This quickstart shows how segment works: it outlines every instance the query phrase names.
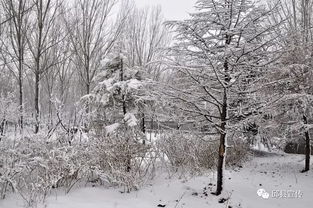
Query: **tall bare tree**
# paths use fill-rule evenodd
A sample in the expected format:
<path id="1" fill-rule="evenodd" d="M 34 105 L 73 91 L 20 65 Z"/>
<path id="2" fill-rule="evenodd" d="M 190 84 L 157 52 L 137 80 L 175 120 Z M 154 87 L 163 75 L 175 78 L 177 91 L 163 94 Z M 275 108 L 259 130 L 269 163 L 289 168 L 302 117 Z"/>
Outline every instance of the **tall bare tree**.
<path id="1" fill-rule="evenodd" d="M 53 35 L 54 30 L 52 29 L 54 25 L 56 19 L 59 15 L 59 10 L 61 2 L 57 0 L 56 1 L 48 0 L 33 0 L 34 6 L 34 10 L 31 17 L 33 21 L 32 27 L 30 29 L 29 34 L 27 40 L 28 44 L 31 54 L 32 64 L 28 67 L 30 67 L 34 75 L 35 79 L 34 89 L 35 93 L 34 99 L 35 117 L 35 133 L 38 133 L 40 126 L 40 81 L 43 74 L 53 66 L 55 65 L 55 61 L 51 61 L 50 54 L 49 54 L 52 50 L 52 48 L 57 46 L 61 41 Z"/>
<path id="2" fill-rule="evenodd" d="M 23 130 L 23 84 L 24 62 L 26 43 L 26 36 L 29 25 L 28 23 L 29 15 L 32 6 L 29 1 L 23 0 L 2 0 L 2 6 L 4 10 L 8 25 L 7 29 L 8 39 L 11 41 L 7 41 L 6 50 L 1 50 L 5 53 L 4 56 L 8 56 L 8 60 L 13 64 L 6 64 L 14 74 L 17 79 L 18 83 L 19 102 L 20 116 L 19 121 L 20 129 Z"/>
<path id="3" fill-rule="evenodd" d="M 70 37 L 75 58 L 73 60 L 84 84 L 85 85 L 84 94 L 89 94 L 91 90 L 91 86 L 95 76 L 101 67 L 101 63 L 111 48 L 118 35 L 112 24 L 109 23 L 109 15 L 116 2 L 115 0 L 76 0 L 74 3 L 74 9 L 71 17 L 65 19 Z"/>
<path id="4" fill-rule="evenodd" d="M 126 58 L 125 63 L 127 67 L 135 68 L 140 69 L 140 75 L 142 79 L 147 78 L 155 80 L 159 79 L 159 71 L 161 67 L 161 63 L 163 56 L 164 48 L 168 46 L 169 40 L 169 35 L 163 23 L 164 21 L 161 11 L 161 7 L 154 7 L 150 8 L 146 8 L 142 9 L 133 8 L 129 14 L 123 32 L 123 49 L 125 53 Z M 145 124 L 146 110 L 148 107 L 151 111 L 152 106 L 147 103 L 143 104 L 149 107 L 140 106 L 141 118 L 141 128 L 144 134 L 145 132 Z M 147 88 L 146 95 L 149 95 L 148 89 Z"/>
<path id="5" fill-rule="evenodd" d="M 312 24 L 313 0 L 305 0 L 297 1 L 293 0 L 291 1 L 283 1 L 283 6 L 280 15 L 288 20 L 286 26 L 283 31 L 282 37 L 279 42 L 283 45 L 286 50 L 285 53 L 280 62 L 281 65 L 275 71 L 276 75 L 270 75 L 277 80 L 270 80 L 273 84 L 270 86 L 275 86 L 280 93 L 284 95 L 274 107 L 280 113 L 276 118 L 277 122 L 284 126 L 288 126 L 292 131 L 293 135 L 301 134 L 297 137 L 304 138 L 305 144 L 305 165 L 303 172 L 308 171 L 310 167 L 311 141 L 310 134 L 312 130 L 312 119 L 311 119 L 313 111 L 312 104 L 313 93 L 312 88 L 312 82 L 307 80 L 312 78 L 313 56 L 313 35 Z M 272 90 L 272 97 L 275 92 Z"/>

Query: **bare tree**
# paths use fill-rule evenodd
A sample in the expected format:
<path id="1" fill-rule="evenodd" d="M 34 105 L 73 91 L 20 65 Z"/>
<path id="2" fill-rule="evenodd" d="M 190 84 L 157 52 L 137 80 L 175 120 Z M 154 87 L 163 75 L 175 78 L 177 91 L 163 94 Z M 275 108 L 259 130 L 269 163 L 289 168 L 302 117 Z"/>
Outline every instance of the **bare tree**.
<path id="1" fill-rule="evenodd" d="M 10 41 L 6 42 L 6 50 L 2 50 L 3 56 L 7 56 L 8 60 L 13 64 L 6 64 L 9 68 L 15 75 L 17 79 L 19 88 L 18 92 L 19 92 L 20 119 L 19 120 L 20 129 L 23 130 L 23 85 L 24 61 L 26 45 L 26 36 L 29 25 L 28 22 L 30 10 L 32 6 L 29 1 L 23 0 L 2 0 L 2 6 L 5 12 L 5 15 L 8 20 L 7 23 L 8 24 L 7 31 L 8 37 Z"/>
<path id="2" fill-rule="evenodd" d="M 70 57 L 72 53 L 70 47 L 70 39 L 66 28 L 62 18 L 58 18 L 54 23 L 51 29 L 52 31 L 50 35 L 53 42 L 58 43 L 56 46 L 51 48 L 48 53 L 45 54 L 45 62 L 52 67 L 43 74 L 44 81 L 43 86 L 46 92 L 45 95 L 47 96 L 42 96 L 45 100 L 47 104 L 46 107 L 46 112 L 48 115 L 49 125 L 50 129 L 53 126 L 54 116 L 53 117 L 54 109 L 54 102 L 58 98 L 63 106 L 65 102 L 65 94 L 66 90 L 65 87 L 69 88 L 69 84 L 64 84 L 70 82 L 69 77 L 70 74 L 73 73 Z M 65 13 L 65 7 L 60 7 L 61 13 Z"/>
<path id="3" fill-rule="evenodd" d="M 289 20 L 286 25 L 279 41 L 286 50 L 285 53 L 280 62 L 280 66 L 273 72 L 276 74 L 270 74 L 270 76 L 277 80 L 270 79 L 270 86 L 272 87 L 270 95 L 275 99 L 274 94 L 278 92 L 282 98 L 273 106 L 280 114 L 274 118 L 283 126 L 289 126 L 293 134 L 300 134 L 305 141 L 305 165 L 303 172 L 310 170 L 310 164 L 311 144 L 310 133 L 312 122 L 310 119 L 313 111 L 312 107 L 312 96 L 313 94 L 311 81 L 307 80 L 312 78 L 313 56 L 312 50 L 313 40 L 312 20 L 313 4 L 313 0 L 306 0 L 296 1 L 283 1 L 283 6 L 279 15 Z M 272 89 L 278 89 L 275 91 Z"/>
<path id="4" fill-rule="evenodd" d="M 32 16 L 33 23 L 30 29 L 29 33 L 27 40 L 28 44 L 31 54 L 32 61 L 33 61 L 31 66 L 29 66 L 34 74 L 35 78 L 35 94 L 34 98 L 35 118 L 36 121 L 35 126 L 35 133 L 38 133 L 40 126 L 40 100 L 39 102 L 40 94 L 40 82 L 42 75 L 54 65 L 56 61 L 51 61 L 50 55 L 52 48 L 56 46 L 61 41 L 52 35 L 54 23 L 58 15 L 58 10 L 61 4 L 58 0 L 57 1 L 47 0 L 34 0 L 34 10 Z"/>
<path id="5" fill-rule="evenodd" d="M 118 35 L 117 30 L 114 30 L 113 26 L 108 23 L 109 15 L 116 2 L 115 0 L 76 0 L 74 3 L 74 9 L 71 17 L 65 19 L 67 27 L 70 37 L 75 58 L 73 60 L 85 86 L 85 94 L 89 94 L 91 89 L 91 85 L 96 74 L 101 69 L 101 63 L 111 48 Z"/>
<path id="6" fill-rule="evenodd" d="M 141 9 L 133 8 L 129 14 L 127 19 L 122 37 L 123 37 L 123 49 L 125 53 L 126 58 L 125 63 L 128 67 L 135 68 L 139 68 L 142 77 L 149 78 L 154 80 L 158 79 L 160 74 L 159 71 L 161 68 L 164 49 L 168 45 L 169 41 L 169 35 L 166 29 L 163 24 L 163 19 L 160 7 L 154 7 L 150 8 Z M 153 107 L 146 102 L 145 105 L 150 107 L 140 106 L 141 128 L 144 134 L 145 132 L 145 120 L 147 108 L 151 109 Z M 148 88 L 145 95 L 149 94 Z"/>

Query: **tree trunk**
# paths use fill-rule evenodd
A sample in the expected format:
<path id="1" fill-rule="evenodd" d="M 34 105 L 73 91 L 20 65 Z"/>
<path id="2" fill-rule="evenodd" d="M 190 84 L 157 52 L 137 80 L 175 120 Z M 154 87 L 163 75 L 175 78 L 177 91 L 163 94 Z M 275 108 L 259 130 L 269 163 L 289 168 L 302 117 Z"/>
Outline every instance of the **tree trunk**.
<path id="1" fill-rule="evenodd" d="M 24 57 L 24 41 L 25 35 L 23 30 L 25 15 L 24 17 L 25 7 L 25 1 L 21 0 L 19 0 L 18 3 L 18 9 L 16 13 L 16 15 L 13 22 L 15 27 L 16 33 L 17 48 L 18 66 L 18 76 L 19 96 L 19 114 L 20 112 L 19 118 L 19 122 L 18 120 L 21 136 L 23 133 L 24 118 L 23 115 L 23 71 Z M 15 10 L 13 5 L 13 1 L 10 1 L 12 12 L 15 13 Z"/>
<path id="2" fill-rule="evenodd" d="M 301 172 L 304 172 L 309 171 L 310 167 L 310 157 L 311 151 L 310 138 L 309 131 L 306 131 L 305 134 L 305 167 L 303 171 Z M 305 115 L 303 116 L 304 124 L 305 124 L 309 123 L 307 122 L 307 118 Z"/>
<path id="3" fill-rule="evenodd" d="M 19 75 L 18 79 L 19 91 L 19 110 L 20 116 L 19 120 L 20 130 L 21 135 L 23 131 L 23 119 L 24 121 L 23 114 L 23 82 L 22 73 L 23 61 L 20 57 L 19 60 L 20 58 L 19 63 Z"/>
<path id="4" fill-rule="evenodd" d="M 1 121 L 0 126 L 0 135 L 3 136 L 4 136 L 5 131 L 5 127 L 6 119 L 5 118 Z M 1 137 L 0 140 L 1 142 Z"/>
<path id="5" fill-rule="evenodd" d="M 24 53 L 24 46 L 21 28 L 21 27 L 20 23 L 17 30 L 18 54 L 18 76 L 19 94 L 19 110 L 20 115 L 19 119 L 20 131 L 21 135 L 23 132 L 23 71 Z M 19 12 L 19 13 L 24 12 L 20 9 Z M 20 0 L 19 5 L 21 8 L 21 2 Z M 21 13 L 20 15 L 22 15 Z"/>
<path id="6" fill-rule="evenodd" d="M 225 76 L 224 79 L 225 83 L 223 95 L 222 109 L 221 116 L 221 121 L 220 132 L 221 130 L 220 137 L 220 142 L 218 155 L 217 176 L 217 182 L 216 195 L 220 195 L 223 189 L 223 173 L 224 165 L 226 150 L 226 132 L 227 112 L 228 108 L 227 101 L 227 90 L 230 79 L 229 74 L 228 76 L 229 66 L 228 59 L 226 58 L 223 65 L 224 69 Z M 226 35 L 226 38 L 225 45 L 229 45 L 231 42 L 232 38 L 230 35 Z"/>
<path id="7" fill-rule="evenodd" d="M 53 106 L 52 100 L 52 96 L 50 93 L 49 96 L 48 108 L 49 116 L 49 122 L 48 126 L 49 130 L 53 128 L 53 111 L 52 104 Z"/>
<path id="8" fill-rule="evenodd" d="M 142 113 L 142 117 L 141 128 L 143 134 L 145 135 L 146 133 L 145 118 L 145 113 Z M 146 138 L 144 135 L 143 141 L 143 145 L 147 144 L 146 143 Z"/>
<path id="9" fill-rule="evenodd" d="M 35 126 L 35 133 L 38 133 L 39 131 L 39 127 L 40 123 L 39 118 L 40 114 L 39 103 L 39 81 L 40 79 L 39 72 L 36 72 L 35 77 L 35 123 L 36 121 Z"/>
<path id="10" fill-rule="evenodd" d="M 227 93 L 225 88 L 224 90 L 224 94 L 222 110 L 221 119 L 221 124 L 220 129 L 221 127 L 220 141 L 218 155 L 217 174 L 217 186 L 215 194 L 218 195 L 220 195 L 223 189 L 223 173 L 225 157 L 226 143 L 226 129 L 227 109 Z"/>
<path id="11" fill-rule="evenodd" d="M 131 170 L 131 155 L 129 147 L 129 139 L 127 135 L 126 138 L 126 143 L 128 150 L 126 161 L 126 172 L 130 172 Z M 126 98 L 122 91 L 121 93 L 122 97 L 122 103 L 123 115 L 125 116 L 127 112 L 126 105 Z M 120 81 L 124 81 L 124 73 L 123 64 L 123 60 L 121 57 L 120 66 Z M 127 130 L 127 125 L 125 122 L 125 127 Z"/>
<path id="12" fill-rule="evenodd" d="M 40 116 L 39 99 L 40 75 L 42 71 L 41 69 L 40 62 L 41 64 L 42 46 L 43 26 L 43 4 L 42 0 L 36 2 L 38 11 L 38 24 L 37 22 L 38 30 L 38 39 L 36 49 L 37 51 L 35 57 L 35 62 L 36 66 L 35 73 L 35 118 L 35 134 L 39 132 L 40 125 L 39 116 Z"/>
<path id="13" fill-rule="evenodd" d="M 86 85 L 86 94 L 90 94 L 90 84 L 88 80 L 88 83 Z"/>
<path id="14" fill-rule="evenodd" d="M 86 95 L 90 94 L 90 83 L 91 82 L 87 81 L 86 86 Z M 90 104 L 87 100 L 86 107 L 86 114 L 88 115 L 90 111 Z"/>

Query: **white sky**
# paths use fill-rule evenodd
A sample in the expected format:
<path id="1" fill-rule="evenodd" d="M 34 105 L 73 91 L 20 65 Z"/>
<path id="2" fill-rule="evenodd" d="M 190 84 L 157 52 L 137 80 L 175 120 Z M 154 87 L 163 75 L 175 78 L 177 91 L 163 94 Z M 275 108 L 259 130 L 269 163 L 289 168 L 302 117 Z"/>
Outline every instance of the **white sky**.
<path id="1" fill-rule="evenodd" d="M 159 5 L 162 7 L 162 11 L 164 16 L 167 20 L 180 20 L 188 18 L 188 12 L 192 12 L 194 9 L 194 7 L 196 0 L 135 0 L 137 6 L 139 7 L 152 6 Z"/>

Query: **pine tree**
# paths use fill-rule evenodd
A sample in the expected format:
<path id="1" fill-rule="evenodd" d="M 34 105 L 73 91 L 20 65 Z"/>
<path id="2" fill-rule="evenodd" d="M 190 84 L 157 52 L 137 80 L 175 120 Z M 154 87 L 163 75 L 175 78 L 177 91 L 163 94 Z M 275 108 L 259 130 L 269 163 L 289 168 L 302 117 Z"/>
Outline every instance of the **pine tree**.
<path id="1" fill-rule="evenodd" d="M 136 171 L 140 170 L 142 164 L 138 164 L 138 157 L 144 158 L 150 147 L 145 141 L 145 134 L 141 131 L 139 119 L 140 115 L 140 109 L 144 104 L 149 102 L 149 97 L 145 95 L 145 88 L 149 83 L 142 75 L 142 69 L 135 67 L 128 67 L 124 62 L 125 57 L 122 55 L 118 55 L 106 64 L 103 71 L 97 77 L 98 83 L 92 92 L 82 98 L 91 110 L 91 121 L 90 130 L 96 130 L 96 138 L 106 138 L 105 141 L 112 146 L 112 153 L 116 163 L 114 166 L 119 166 L 119 173 L 115 173 L 114 177 L 118 177 L 120 173 L 127 187 L 128 192 L 136 186 L 130 182 L 135 180 Z M 101 122 L 101 126 L 95 125 L 93 121 Z"/>

